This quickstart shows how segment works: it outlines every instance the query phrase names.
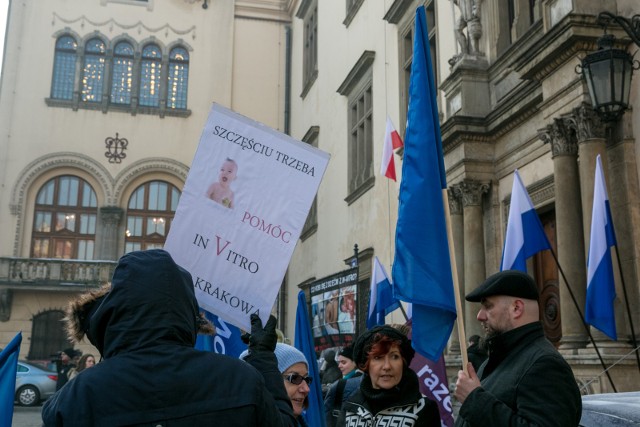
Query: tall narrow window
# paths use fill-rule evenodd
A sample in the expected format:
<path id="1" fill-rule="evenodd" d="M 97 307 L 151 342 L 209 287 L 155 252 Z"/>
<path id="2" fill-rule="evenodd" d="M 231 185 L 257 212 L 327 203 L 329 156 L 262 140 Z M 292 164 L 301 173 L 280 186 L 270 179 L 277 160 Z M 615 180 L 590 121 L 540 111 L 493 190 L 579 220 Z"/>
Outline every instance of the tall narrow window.
<path id="1" fill-rule="evenodd" d="M 86 43 L 85 50 L 85 54 L 83 68 L 82 93 L 82 101 L 89 102 L 101 102 L 103 89 L 104 79 L 105 55 L 105 44 L 100 38 L 93 38 Z"/>
<path id="2" fill-rule="evenodd" d="M 75 68 L 77 53 L 77 43 L 75 39 L 70 36 L 62 36 L 56 41 L 51 97 L 55 99 L 71 100 L 73 96 L 74 85 L 75 81 Z"/>
<path id="3" fill-rule="evenodd" d="M 159 47 L 153 43 L 144 47 L 142 51 L 142 57 L 140 75 L 140 91 L 139 104 L 143 106 L 158 107 L 160 98 L 161 68 L 162 53 Z"/>
<path id="4" fill-rule="evenodd" d="M 301 18 L 304 23 L 304 29 L 303 40 L 304 44 L 303 51 L 303 88 L 301 96 L 304 97 L 317 78 L 318 66 L 318 0 L 303 0 L 295 17 Z"/>
<path id="5" fill-rule="evenodd" d="M 189 56 L 187 50 L 181 47 L 177 47 L 171 50 L 169 57 L 168 83 L 167 94 L 167 108 L 186 109 L 187 103 L 188 76 L 189 68 Z"/>
<path id="6" fill-rule="evenodd" d="M 131 104 L 131 94 L 133 73 L 134 53 L 133 46 L 128 42 L 120 42 L 115 46 L 113 55 L 112 79 L 110 99 L 111 103 L 118 104 Z"/>
<path id="7" fill-rule="evenodd" d="M 372 98 L 372 88 L 370 80 L 362 92 L 359 92 L 350 104 L 349 111 L 350 140 L 349 145 L 349 191 L 354 192 L 367 182 L 373 176 L 372 135 L 373 131 L 372 124 L 373 109 Z"/>
<path id="8" fill-rule="evenodd" d="M 168 232 L 179 201 L 180 193 L 176 187 L 168 183 L 160 181 L 151 181 L 137 188 L 129 199 L 127 214 L 127 223 L 125 242 L 125 253 L 137 250 L 143 250 L 163 247 Z"/>
<path id="9" fill-rule="evenodd" d="M 34 216 L 31 251 L 31 256 L 36 258 L 93 259 L 96 228 L 97 210 L 96 193 L 88 183 L 80 178 L 73 176 L 60 176 L 50 180 L 42 186 L 37 195 Z"/>

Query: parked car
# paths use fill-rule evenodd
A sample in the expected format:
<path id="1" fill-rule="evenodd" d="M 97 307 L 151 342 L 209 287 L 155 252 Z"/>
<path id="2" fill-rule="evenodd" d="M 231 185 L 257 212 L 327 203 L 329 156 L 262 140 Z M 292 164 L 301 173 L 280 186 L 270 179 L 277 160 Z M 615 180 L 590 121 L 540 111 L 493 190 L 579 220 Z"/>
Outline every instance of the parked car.
<path id="1" fill-rule="evenodd" d="M 47 399 L 55 393 L 57 380 L 57 373 L 44 368 L 36 366 L 30 363 L 22 361 L 18 361 L 15 391 L 15 401 L 22 406 L 34 406 Z"/>
<path id="2" fill-rule="evenodd" d="M 640 426 L 640 391 L 635 392 L 613 393 L 586 395 L 582 397 L 582 417 L 579 425 L 582 427 L 599 427 L 614 426 L 618 427 L 635 426 Z"/>

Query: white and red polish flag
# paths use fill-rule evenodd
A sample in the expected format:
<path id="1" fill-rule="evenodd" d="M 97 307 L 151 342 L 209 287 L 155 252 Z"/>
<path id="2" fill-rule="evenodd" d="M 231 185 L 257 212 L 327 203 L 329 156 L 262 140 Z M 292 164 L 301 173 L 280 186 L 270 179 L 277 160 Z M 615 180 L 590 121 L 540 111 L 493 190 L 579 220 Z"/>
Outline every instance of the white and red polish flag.
<path id="1" fill-rule="evenodd" d="M 395 129 L 389 117 L 387 117 L 385 136 L 381 167 L 381 174 L 390 179 L 396 181 L 395 162 L 393 155 L 393 152 L 404 145 L 398 133 Z"/>

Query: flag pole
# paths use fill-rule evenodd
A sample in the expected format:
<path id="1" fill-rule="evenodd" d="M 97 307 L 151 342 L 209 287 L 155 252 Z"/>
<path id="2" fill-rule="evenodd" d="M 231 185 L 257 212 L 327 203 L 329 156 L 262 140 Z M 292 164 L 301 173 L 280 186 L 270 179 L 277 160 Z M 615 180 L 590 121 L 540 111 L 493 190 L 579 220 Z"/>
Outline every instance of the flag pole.
<path id="1" fill-rule="evenodd" d="M 560 264 L 555 252 L 552 248 L 549 249 L 564 280 L 565 285 L 569 292 L 570 296 L 579 315 L 585 329 L 595 350 L 603 368 L 615 393 L 617 393 L 617 390 L 606 365 L 602 357 L 594 339 L 590 331 L 590 327 L 586 322 L 583 314 L 581 310 L 569 283 Z"/>
<path id="2" fill-rule="evenodd" d="M 466 336 L 465 332 L 462 305 L 460 295 L 460 291 L 456 260 L 451 221 L 448 193 L 446 188 L 442 190 L 443 198 L 443 202 L 445 213 L 445 220 L 447 227 L 447 236 L 453 283 L 454 288 L 455 302 L 457 315 L 456 320 L 460 345 L 460 349 L 463 363 L 462 368 L 465 373 L 467 373 L 468 357 L 466 342 Z"/>
<path id="3" fill-rule="evenodd" d="M 630 309 L 628 296 L 620 259 L 619 253 L 617 245 L 614 245 L 616 252 L 616 257 L 619 270 L 620 274 L 621 282 L 624 295 L 625 302 L 627 314 L 628 314 L 632 340 L 633 346 L 635 349 L 636 358 L 638 366 L 640 372 L 640 351 L 637 342 L 633 322 L 631 311 Z"/>

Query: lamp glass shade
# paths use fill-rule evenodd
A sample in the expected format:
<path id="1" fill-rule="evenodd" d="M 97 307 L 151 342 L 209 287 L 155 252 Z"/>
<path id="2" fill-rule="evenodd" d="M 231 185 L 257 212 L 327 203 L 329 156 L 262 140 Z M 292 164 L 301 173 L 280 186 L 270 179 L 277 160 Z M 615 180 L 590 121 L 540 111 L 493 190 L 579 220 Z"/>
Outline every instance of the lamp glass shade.
<path id="1" fill-rule="evenodd" d="M 608 48 L 601 49 L 586 56 L 582 61 L 583 75 L 586 81 L 593 107 L 606 120 L 616 120 L 628 109 L 630 86 L 633 69 L 632 56 L 624 50 Z"/>

